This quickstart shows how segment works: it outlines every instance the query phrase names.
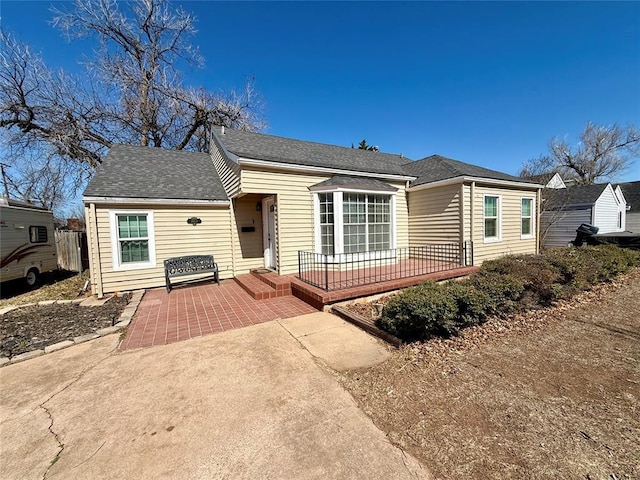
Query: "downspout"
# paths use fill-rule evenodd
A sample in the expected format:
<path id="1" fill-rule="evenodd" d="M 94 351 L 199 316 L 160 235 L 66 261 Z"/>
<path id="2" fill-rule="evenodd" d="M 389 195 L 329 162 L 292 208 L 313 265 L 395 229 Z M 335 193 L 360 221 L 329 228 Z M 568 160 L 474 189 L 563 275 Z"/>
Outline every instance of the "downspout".
<path id="1" fill-rule="evenodd" d="M 95 265 L 94 265 L 91 273 L 96 284 L 92 283 L 92 293 L 97 295 L 100 300 L 104 296 L 102 275 L 101 260 L 99 244 L 99 233 L 95 203 L 90 203 L 89 208 L 91 231 L 92 229 L 91 241 L 92 249 L 95 253 Z M 93 257 L 92 253 L 91 257 Z"/>
<path id="2" fill-rule="evenodd" d="M 459 242 L 460 262 L 461 266 L 466 266 L 465 243 L 465 235 L 464 208 L 464 194 L 465 186 L 463 181 L 460 186 L 460 190 L 459 197 L 460 195 L 459 206 Z"/>
<path id="3" fill-rule="evenodd" d="M 536 254 L 540 254 L 540 241 L 541 243 L 540 234 L 540 230 L 541 208 L 541 189 L 537 189 L 536 206 Z"/>
<path id="4" fill-rule="evenodd" d="M 470 238 L 471 242 L 474 242 L 474 235 L 475 213 L 475 201 L 474 203 L 475 195 L 475 190 L 476 182 L 472 180 L 470 188 Z"/>

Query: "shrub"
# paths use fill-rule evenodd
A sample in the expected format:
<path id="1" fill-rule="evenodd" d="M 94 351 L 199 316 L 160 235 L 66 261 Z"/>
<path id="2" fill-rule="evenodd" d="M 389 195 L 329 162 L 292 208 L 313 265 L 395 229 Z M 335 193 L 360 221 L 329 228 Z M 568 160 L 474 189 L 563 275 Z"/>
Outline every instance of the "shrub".
<path id="1" fill-rule="evenodd" d="M 459 328 L 475 325 L 482 323 L 485 319 L 491 306 L 491 299 L 488 293 L 478 289 L 468 280 L 464 280 L 447 283 L 443 285 L 444 289 L 444 294 L 450 296 L 457 306 L 456 321 Z"/>
<path id="2" fill-rule="evenodd" d="M 493 313 L 513 311 L 519 309 L 519 302 L 524 294 L 525 286 L 521 279 L 514 275 L 502 273 L 494 271 L 481 270 L 471 275 L 469 282 L 478 290 L 485 293 L 488 297 L 487 305 L 488 313 Z"/>
<path id="3" fill-rule="evenodd" d="M 481 268 L 466 280 L 441 284 L 426 282 L 416 287 L 409 288 L 392 298 L 384 308 L 378 323 L 379 327 L 406 341 L 424 340 L 433 336 L 449 336 L 457 334 L 461 328 L 482 323 L 488 314 L 505 313 L 548 305 L 561 298 L 569 298 L 578 291 L 589 289 L 594 284 L 611 279 L 635 266 L 640 265 L 640 252 L 609 246 L 599 246 L 550 250 L 541 255 L 506 256 L 498 259 L 484 262 Z"/>
<path id="4" fill-rule="evenodd" d="M 439 284 L 429 281 L 418 286 L 409 288 L 391 299 L 384 307 L 381 318 L 377 321 L 380 328 L 406 341 L 424 340 L 433 336 L 449 336 L 458 332 L 459 326 L 456 321 L 457 307 L 453 299 L 449 295 L 445 295 L 443 287 Z"/>

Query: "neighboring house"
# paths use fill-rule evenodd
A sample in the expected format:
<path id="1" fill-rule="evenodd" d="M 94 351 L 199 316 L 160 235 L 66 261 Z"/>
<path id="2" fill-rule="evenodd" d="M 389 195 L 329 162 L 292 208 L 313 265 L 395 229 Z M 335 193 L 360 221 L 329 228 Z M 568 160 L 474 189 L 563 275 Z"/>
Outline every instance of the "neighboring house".
<path id="1" fill-rule="evenodd" d="M 560 188 L 565 188 L 568 186 L 566 181 L 563 180 L 559 173 L 554 172 L 547 173 L 533 176 L 525 177 L 530 181 L 540 184 L 542 184 L 547 188 L 557 189 Z"/>
<path id="2" fill-rule="evenodd" d="M 576 229 L 583 223 L 589 224 L 599 227 L 599 233 L 625 232 L 626 214 L 626 199 L 620 187 L 615 188 L 609 183 L 604 184 L 578 185 L 562 188 L 546 189 L 542 192 L 543 200 L 541 216 L 541 240 L 544 248 L 565 246 L 576 238 Z"/>
<path id="3" fill-rule="evenodd" d="M 393 257 L 382 253 L 437 243 L 468 245 L 468 261 L 478 265 L 484 260 L 508 253 L 536 253 L 540 185 L 501 173 L 438 156 L 427 157 L 415 163 L 400 155 L 340 147 L 218 127 L 213 133 L 210 155 L 121 145 L 114 146 L 84 192 L 90 250 L 92 287 L 95 294 L 164 285 L 163 260 L 174 256 L 209 253 L 214 255 L 224 279 L 266 267 L 282 275 L 299 273 L 301 253 L 307 252 L 326 262 Z M 200 223 L 186 223 L 192 217 L 200 218 Z"/>
<path id="4" fill-rule="evenodd" d="M 626 220 L 626 230 L 635 233 L 640 233 L 640 181 L 621 183 L 617 185 L 621 190 L 627 203 Z"/>

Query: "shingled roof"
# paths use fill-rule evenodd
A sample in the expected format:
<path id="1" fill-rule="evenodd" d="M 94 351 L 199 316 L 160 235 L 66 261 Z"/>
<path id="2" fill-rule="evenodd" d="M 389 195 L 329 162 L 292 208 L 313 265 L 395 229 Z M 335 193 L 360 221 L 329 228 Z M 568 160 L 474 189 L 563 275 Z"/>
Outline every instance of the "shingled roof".
<path id="1" fill-rule="evenodd" d="M 397 191 L 398 189 L 388 184 L 374 178 L 355 177 L 347 176 L 335 176 L 328 179 L 308 188 L 311 190 L 321 189 L 327 187 L 338 187 L 359 189 L 363 190 L 382 191 Z"/>
<path id="2" fill-rule="evenodd" d="M 213 164 L 211 157 L 207 154 L 128 145 L 114 145 L 98 169 L 84 192 L 85 197 L 145 198 L 154 199 L 171 199 L 217 201 L 228 201 L 227 196 Z"/>
<path id="3" fill-rule="evenodd" d="M 404 165 L 406 173 L 419 177 L 411 183 L 411 186 L 415 186 L 458 177 L 475 177 L 498 180 L 522 183 L 534 183 L 524 179 L 503 173 L 438 155 L 433 155 Z"/>
<path id="4" fill-rule="evenodd" d="M 572 186 L 562 189 L 544 189 L 542 195 L 548 206 L 552 208 L 573 205 L 579 205 L 583 204 L 588 205 L 595 203 L 609 184 L 593 184 L 589 185 L 578 185 Z"/>
<path id="5" fill-rule="evenodd" d="M 221 127 L 216 127 L 215 134 L 226 150 L 239 157 L 294 165 L 298 165 L 392 175 L 411 176 L 402 166 L 410 160 L 399 155 L 324 144 L 226 128 L 222 134 Z"/>
<path id="6" fill-rule="evenodd" d="M 631 206 L 631 210 L 634 212 L 640 211 L 640 181 L 634 181 L 632 182 L 618 183 L 620 187 L 625 198 L 627 204 Z"/>

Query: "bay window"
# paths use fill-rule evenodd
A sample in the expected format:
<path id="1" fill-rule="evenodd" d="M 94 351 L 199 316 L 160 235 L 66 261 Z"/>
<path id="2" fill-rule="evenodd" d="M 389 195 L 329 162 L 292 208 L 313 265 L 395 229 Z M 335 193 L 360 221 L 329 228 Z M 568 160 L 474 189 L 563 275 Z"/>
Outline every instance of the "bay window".
<path id="1" fill-rule="evenodd" d="M 336 191 L 329 193 L 315 193 L 316 211 L 316 252 L 329 255 L 345 253 L 350 254 L 387 250 L 394 248 L 393 227 L 393 215 L 395 196 L 391 194 L 385 194 L 351 191 Z"/>

